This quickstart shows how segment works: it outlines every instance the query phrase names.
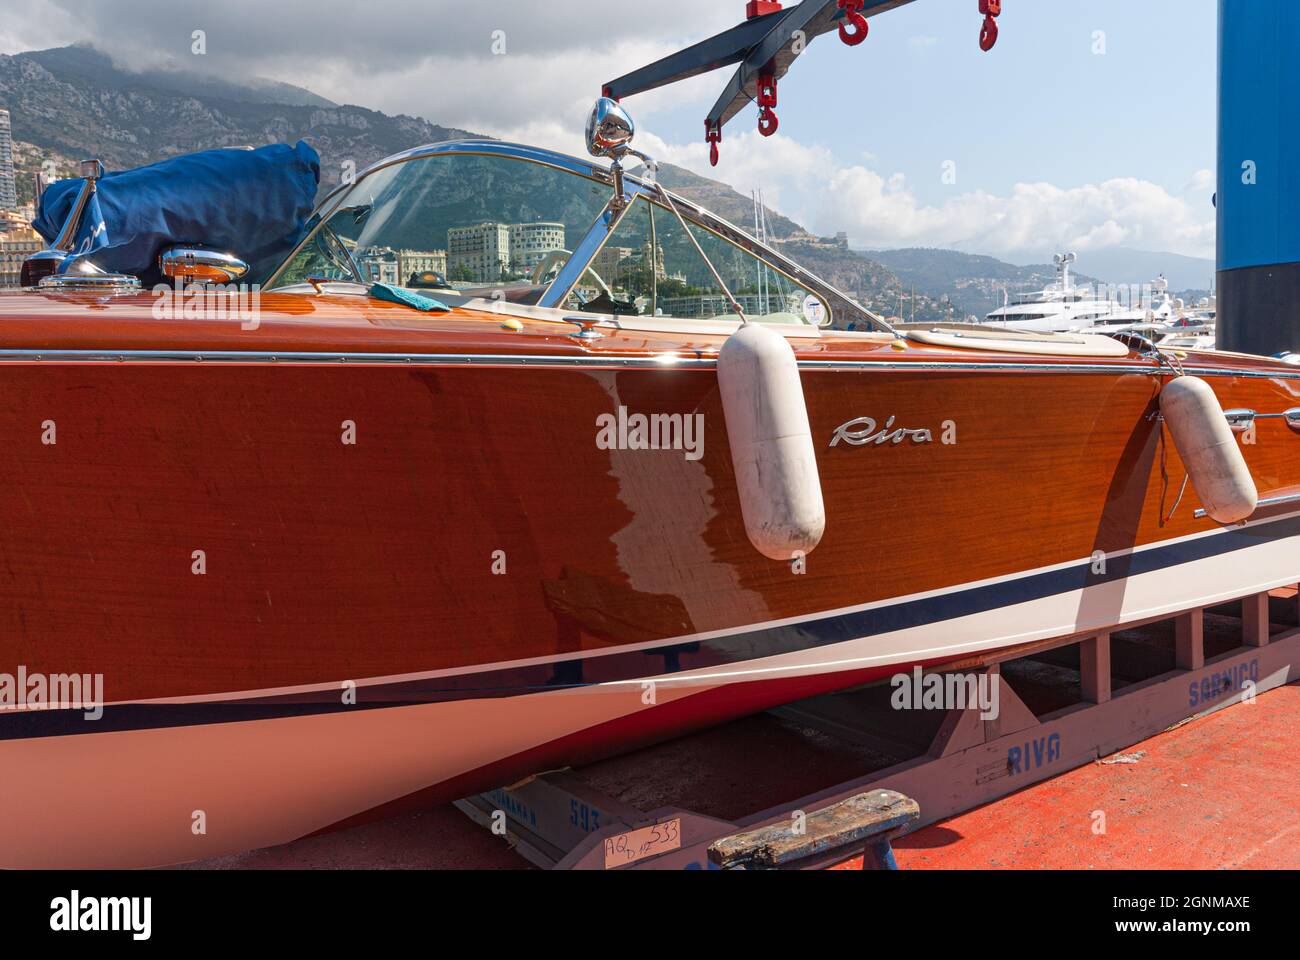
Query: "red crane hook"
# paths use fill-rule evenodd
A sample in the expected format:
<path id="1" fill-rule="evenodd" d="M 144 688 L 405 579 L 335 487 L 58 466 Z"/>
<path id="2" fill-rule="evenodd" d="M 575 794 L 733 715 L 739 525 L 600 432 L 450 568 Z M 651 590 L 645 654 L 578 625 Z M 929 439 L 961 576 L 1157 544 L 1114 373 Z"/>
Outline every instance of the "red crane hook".
<path id="1" fill-rule="evenodd" d="M 990 51 L 996 43 L 998 38 L 998 29 L 996 21 L 991 17 L 986 17 L 981 30 L 979 41 L 979 45 L 982 50 L 986 52 Z"/>
<path id="2" fill-rule="evenodd" d="M 838 0 L 838 5 L 844 16 L 838 27 L 838 31 L 840 38 L 846 45 L 855 46 L 863 42 L 867 37 L 869 30 L 869 24 L 865 17 L 859 12 L 864 0 Z"/>
<path id="3" fill-rule="evenodd" d="M 757 82 L 757 102 L 759 106 L 758 129 L 761 135 L 768 137 L 773 135 L 777 131 L 779 124 L 778 118 L 773 108 L 777 105 L 777 80 L 773 66 L 769 64 L 767 68 L 759 74 Z"/>
<path id="4" fill-rule="evenodd" d="M 998 38 L 998 28 L 996 18 L 1001 14 L 1001 0 L 979 0 L 979 12 L 985 16 L 980 35 L 979 44 L 981 49 L 986 52 L 990 51 L 996 43 Z"/>
<path id="5" fill-rule="evenodd" d="M 706 141 L 710 147 L 710 162 L 712 166 L 717 166 L 719 159 L 719 151 L 718 144 L 721 139 L 721 131 L 720 126 L 715 126 L 707 117 L 704 122 L 706 131 Z"/>

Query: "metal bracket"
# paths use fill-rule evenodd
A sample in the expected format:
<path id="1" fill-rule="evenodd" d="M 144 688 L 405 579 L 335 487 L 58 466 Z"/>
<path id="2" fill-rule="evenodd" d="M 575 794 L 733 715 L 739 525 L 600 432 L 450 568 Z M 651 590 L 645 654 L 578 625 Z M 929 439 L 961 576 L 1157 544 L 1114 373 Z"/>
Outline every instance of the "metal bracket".
<path id="1" fill-rule="evenodd" d="M 575 325 L 579 327 L 578 331 L 570 334 L 571 337 L 582 340 L 591 340 L 603 338 L 607 335 L 594 328 L 603 321 L 598 317 L 563 317 L 564 321 Z"/>

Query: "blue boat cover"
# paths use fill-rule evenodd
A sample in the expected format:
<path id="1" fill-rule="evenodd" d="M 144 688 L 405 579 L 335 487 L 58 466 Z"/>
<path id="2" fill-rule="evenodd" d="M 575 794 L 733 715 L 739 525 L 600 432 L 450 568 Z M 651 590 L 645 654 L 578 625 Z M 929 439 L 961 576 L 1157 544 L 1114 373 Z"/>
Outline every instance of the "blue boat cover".
<path id="1" fill-rule="evenodd" d="M 218 149 L 177 156 L 148 166 L 104 175 L 98 182 L 96 200 L 87 208 L 74 252 L 88 256 L 105 271 L 137 275 L 147 287 L 163 280 L 156 265 L 160 248 L 173 243 L 195 244 L 236 255 L 251 265 L 246 282 L 263 282 L 302 237 L 315 200 L 320 176 L 319 155 L 305 140 L 294 145 L 274 144 L 255 149 Z M 84 181 L 66 178 L 51 185 L 42 194 L 33 227 L 50 243 L 62 228 Z"/>

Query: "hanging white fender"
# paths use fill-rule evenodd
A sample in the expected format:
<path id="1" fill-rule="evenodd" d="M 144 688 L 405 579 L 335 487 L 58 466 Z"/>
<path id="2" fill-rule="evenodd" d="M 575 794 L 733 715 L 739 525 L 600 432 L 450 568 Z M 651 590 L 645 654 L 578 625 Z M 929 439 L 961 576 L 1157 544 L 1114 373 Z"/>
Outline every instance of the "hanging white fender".
<path id="1" fill-rule="evenodd" d="M 1161 412 L 1194 487 L 1208 515 L 1220 523 L 1228 524 L 1245 520 L 1254 513 L 1258 503 L 1258 493 L 1241 450 L 1214 391 L 1204 379 L 1180 375 L 1165 385 L 1160 394 Z"/>
<path id="2" fill-rule="evenodd" d="M 771 559 L 788 560 L 811 551 L 820 542 L 825 526 L 825 510 L 806 405 L 794 352 L 783 336 L 759 324 L 749 322 L 728 338 L 720 349 L 717 367 L 723 409 L 744 523 L 749 540 L 760 553 Z"/>

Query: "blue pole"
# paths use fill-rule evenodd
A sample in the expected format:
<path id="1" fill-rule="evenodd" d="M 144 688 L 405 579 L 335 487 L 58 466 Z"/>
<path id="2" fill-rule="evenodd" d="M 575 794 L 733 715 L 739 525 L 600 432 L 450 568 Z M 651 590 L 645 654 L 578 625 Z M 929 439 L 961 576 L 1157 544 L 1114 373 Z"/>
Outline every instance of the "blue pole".
<path id="1" fill-rule="evenodd" d="M 1217 229 L 1218 310 L 1217 329 L 1219 349 L 1265 354 L 1286 350 L 1300 352 L 1300 113 L 1295 109 L 1300 95 L 1300 3 L 1295 0 L 1219 0 L 1219 75 Z"/>

